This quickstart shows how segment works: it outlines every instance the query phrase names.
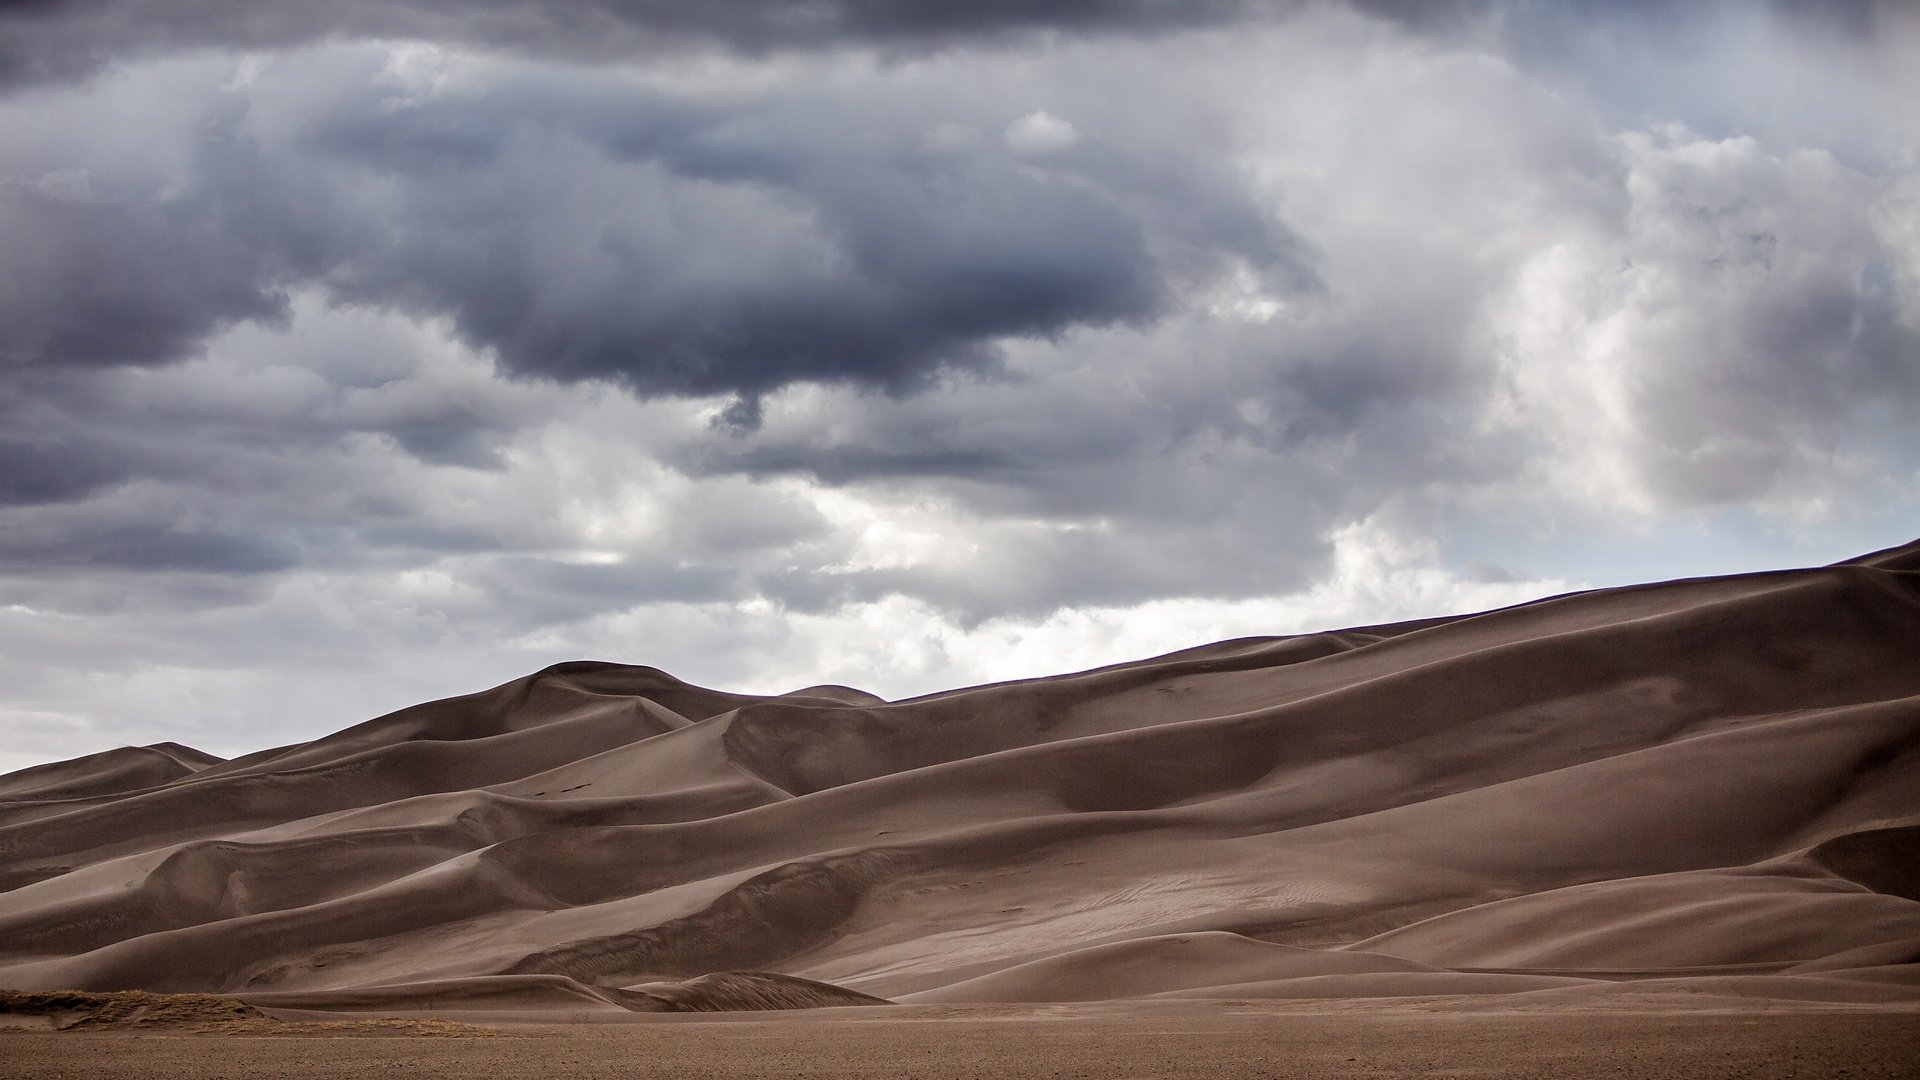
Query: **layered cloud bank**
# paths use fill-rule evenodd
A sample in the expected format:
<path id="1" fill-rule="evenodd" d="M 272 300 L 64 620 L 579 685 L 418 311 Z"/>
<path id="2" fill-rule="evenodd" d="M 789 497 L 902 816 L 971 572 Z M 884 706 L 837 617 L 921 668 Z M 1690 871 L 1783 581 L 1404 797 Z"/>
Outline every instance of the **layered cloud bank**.
<path id="1" fill-rule="evenodd" d="M 0 223 L 0 672 L 10 765 L 193 729 L 219 750 L 317 734 L 343 711 L 368 713 L 574 654 L 646 656 L 701 680 L 768 691 L 824 676 L 896 694 L 1116 659 L 1202 639 L 1501 603 L 1573 584 L 1831 558 L 1911 536 L 1920 463 L 1920 140 L 1909 112 L 1920 23 L 1900 5 L 1692 6 L 1685 13 L 1543 5 L 806 5 L 804 18 L 761 5 L 329 5 L 123 4 L 27 4 L 0 17 Z"/>

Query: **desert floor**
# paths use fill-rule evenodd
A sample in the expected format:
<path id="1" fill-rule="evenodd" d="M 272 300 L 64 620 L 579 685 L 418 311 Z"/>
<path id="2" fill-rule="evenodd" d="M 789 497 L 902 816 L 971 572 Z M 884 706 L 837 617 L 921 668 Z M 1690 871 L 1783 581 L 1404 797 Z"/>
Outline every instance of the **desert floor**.
<path id="1" fill-rule="evenodd" d="M 1392 1077 L 1912 1077 L 1920 1075 L 1920 1013 L 1909 1009 L 1820 1011 L 1758 1004 L 1738 1011 L 1509 1011 L 1447 1005 L 1337 1005 L 1315 1010 L 1259 1004 L 1178 1009 L 1109 1006 L 883 1010 L 749 1019 L 665 1018 L 625 1023 L 462 1028 L 444 1024 L 338 1027 L 295 1024 L 156 1030 L 120 1028 L 83 1033 L 17 1029 L 0 1031 L 0 1073 L 18 1080 L 75 1077 L 245 1077 L 482 1076 L 490 1078 L 670 1077 L 676 1080 L 745 1077 L 1085 1078 Z"/>

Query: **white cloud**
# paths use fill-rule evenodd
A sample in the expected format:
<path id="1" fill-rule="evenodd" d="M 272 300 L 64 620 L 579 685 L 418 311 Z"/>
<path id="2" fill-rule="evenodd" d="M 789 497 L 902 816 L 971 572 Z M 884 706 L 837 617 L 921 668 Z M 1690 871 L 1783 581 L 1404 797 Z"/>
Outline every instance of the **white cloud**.
<path id="1" fill-rule="evenodd" d="M 1028 113 L 1009 123 L 1005 133 L 1006 144 L 1017 154 L 1039 156 L 1057 153 L 1073 147 L 1081 138 L 1073 124 L 1042 110 Z"/>
<path id="2" fill-rule="evenodd" d="M 76 167 L 52 170 L 37 177 L 31 184 L 33 189 L 57 201 L 73 203 L 91 203 L 100 201 L 100 196 L 94 191 L 90 169 Z"/>

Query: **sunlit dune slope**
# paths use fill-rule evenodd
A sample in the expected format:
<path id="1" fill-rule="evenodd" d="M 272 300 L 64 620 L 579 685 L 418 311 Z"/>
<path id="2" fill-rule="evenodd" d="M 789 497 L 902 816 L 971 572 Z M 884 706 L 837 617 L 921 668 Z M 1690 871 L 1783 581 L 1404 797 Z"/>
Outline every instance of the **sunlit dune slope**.
<path id="1" fill-rule="evenodd" d="M 1920 544 L 1835 566 L 1574 594 L 1484 614 L 1292 637 L 1236 640 L 1078 674 L 972 688 L 891 703 L 840 685 L 763 698 L 692 687 L 650 667 L 567 663 L 477 694 L 415 706 L 314 741 L 223 762 L 176 744 L 115 750 L 0 778 L 0 987 L 230 993 L 274 1007 L 675 1010 L 1166 997 L 1295 997 L 1475 993 L 1574 995 L 1639 980 L 1818 1001 L 1920 997 Z"/>

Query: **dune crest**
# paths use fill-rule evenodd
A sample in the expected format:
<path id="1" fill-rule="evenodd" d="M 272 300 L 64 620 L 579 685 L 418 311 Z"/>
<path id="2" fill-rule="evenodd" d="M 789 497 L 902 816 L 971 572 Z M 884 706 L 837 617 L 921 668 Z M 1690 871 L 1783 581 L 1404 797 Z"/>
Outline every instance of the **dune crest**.
<path id="1" fill-rule="evenodd" d="M 1823 568 L 1684 581 L 1563 596 L 1481 614 L 1290 637 L 1241 639 L 1069 675 L 968 688 L 898 702 L 828 684 L 767 698 L 701 689 L 647 666 L 566 663 L 480 693 L 418 705 L 314 741 L 223 761 L 175 744 L 116 750 L 0 776 L 0 987 L 222 995 L 289 1011 L 701 1011 L 913 1003 L 1600 993 L 1621 982 L 1820 1001 L 1920 1000 L 1920 543 Z"/>

